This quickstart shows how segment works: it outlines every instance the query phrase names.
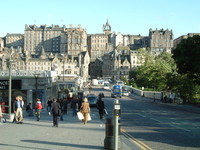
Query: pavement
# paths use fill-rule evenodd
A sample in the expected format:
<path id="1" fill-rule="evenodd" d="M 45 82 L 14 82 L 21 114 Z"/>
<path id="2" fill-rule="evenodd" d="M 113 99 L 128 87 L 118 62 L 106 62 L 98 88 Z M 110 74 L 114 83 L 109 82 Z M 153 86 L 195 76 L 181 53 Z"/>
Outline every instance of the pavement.
<path id="1" fill-rule="evenodd" d="M 73 116 L 71 111 L 66 115 L 64 115 L 64 121 L 59 121 L 59 127 L 53 127 L 52 118 L 51 114 L 49 117 L 47 110 L 43 110 L 41 114 L 41 121 L 36 121 L 36 116 L 30 117 L 24 117 L 23 124 L 17 124 L 10 122 L 4 123 L 0 123 L 0 149 L 5 150 L 93 150 L 104 149 L 105 129 L 105 120 L 100 120 L 98 113 L 96 108 L 91 108 L 91 116 L 92 120 L 85 125 L 83 125 L 81 121 L 75 116 Z M 130 143 L 128 139 L 121 135 L 121 140 L 122 144 L 120 150 L 132 150 L 133 148 L 132 144 Z"/>
<path id="2" fill-rule="evenodd" d="M 168 103 L 164 103 L 163 101 L 159 100 L 156 99 L 154 102 L 154 99 L 150 98 L 141 97 L 141 96 L 135 94 L 131 94 L 130 97 L 131 98 L 137 100 L 142 100 L 147 102 L 152 103 L 158 104 L 163 107 L 170 107 L 172 109 L 180 110 L 193 113 L 197 113 L 200 114 L 200 107 L 196 105 L 188 104 L 184 104 Z"/>

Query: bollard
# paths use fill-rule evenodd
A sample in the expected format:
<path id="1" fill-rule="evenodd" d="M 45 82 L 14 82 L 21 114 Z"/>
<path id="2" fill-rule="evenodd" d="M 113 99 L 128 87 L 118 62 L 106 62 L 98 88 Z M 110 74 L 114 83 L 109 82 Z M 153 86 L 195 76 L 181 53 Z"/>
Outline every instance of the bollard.
<path id="1" fill-rule="evenodd" d="M 109 150 L 114 150 L 115 145 L 114 140 L 115 140 L 114 137 L 114 119 L 112 118 L 106 118 L 106 125 L 105 134 L 104 145 L 104 149 Z M 120 129 L 120 122 L 119 125 L 118 130 L 119 128 L 118 134 L 119 132 L 118 139 L 118 148 L 121 148 L 121 139 L 120 134 L 121 136 Z"/>

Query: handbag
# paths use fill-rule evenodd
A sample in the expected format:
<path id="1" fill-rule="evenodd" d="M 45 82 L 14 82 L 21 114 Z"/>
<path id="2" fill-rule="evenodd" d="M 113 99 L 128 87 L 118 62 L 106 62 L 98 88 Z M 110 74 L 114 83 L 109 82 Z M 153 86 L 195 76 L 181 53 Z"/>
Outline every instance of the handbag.
<path id="1" fill-rule="evenodd" d="M 108 114 L 108 113 L 106 109 L 104 109 L 104 112 L 107 116 Z"/>
<path id="2" fill-rule="evenodd" d="M 78 119 L 80 120 L 84 119 L 84 117 L 82 113 L 81 112 L 77 112 Z"/>
<path id="3" fill-rule="evenodd" d="M 87 121 L 93 120 L 91 118 L 91 117 L 90 113 L 88 113 L 88 116 Z"/>

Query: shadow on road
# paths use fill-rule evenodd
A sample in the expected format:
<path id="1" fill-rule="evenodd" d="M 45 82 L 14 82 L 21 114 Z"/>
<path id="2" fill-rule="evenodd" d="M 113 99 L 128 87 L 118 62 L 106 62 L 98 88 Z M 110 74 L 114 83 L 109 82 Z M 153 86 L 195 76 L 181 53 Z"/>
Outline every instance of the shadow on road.
<path id="1" fill-rule="evenodd" d="M 34 140 L 21 140 L 22 142 L 35 143 L 40 144 L 55 145 L 63 146 L 70 147 L 74 147 L 86 149 L 103 149 L 103 147 L 101 146 L 87 145 L 81 145 L 77 144 L 65 143 L 51 142 L 44 141 Z"/>

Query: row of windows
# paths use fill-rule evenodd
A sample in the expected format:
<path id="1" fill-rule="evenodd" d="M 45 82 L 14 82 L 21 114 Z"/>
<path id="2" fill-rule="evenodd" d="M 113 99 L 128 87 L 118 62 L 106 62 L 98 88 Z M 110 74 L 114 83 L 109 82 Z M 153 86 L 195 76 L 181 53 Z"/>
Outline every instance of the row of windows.
<path id="1" fill-rule="evenodd" d="M 107 43 L 109 41 L 107 40 L 92 40 L 92 43 L 99 43 L 99 42 L 103 43 Z"/>

